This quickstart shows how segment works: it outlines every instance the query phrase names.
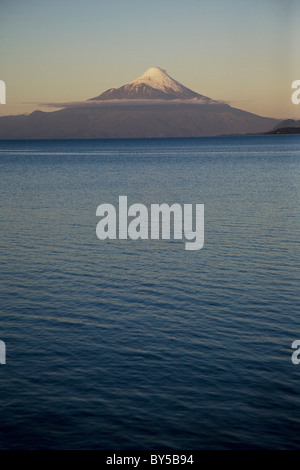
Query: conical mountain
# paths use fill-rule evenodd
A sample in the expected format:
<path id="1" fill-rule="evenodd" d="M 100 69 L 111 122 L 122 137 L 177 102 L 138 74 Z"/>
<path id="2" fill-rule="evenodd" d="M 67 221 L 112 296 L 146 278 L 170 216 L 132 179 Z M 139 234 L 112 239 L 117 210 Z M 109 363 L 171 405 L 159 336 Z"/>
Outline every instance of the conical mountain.
<path id="1" fill-rule="evenodd" d="M 158 67 L 151 67 L 137 79 L 117 89 L 113 88 L 92 99 L 81 103 L 77 106 L 71 105 L 57 111 L 49 112 L 36 111 L 29 115 L 11 116 L 0 117 L 0 139 L 92 139 L 196 137 L 235 134 L 246 134 L 267 132 L 279 123 L 279 119 L 267 118 L 232 107 L 224 102 L 216 101 L 197 93 L 186 87 L 168 75 L 166 71 Z"/>
<path id="2" fill-rule="evenodd" d="M 200 102 L 207 103 L 214 102 L 209 98 L 197 93 L 186 87 L 168 75 L 166 71 L 159 67 L 151 67 L 144 72 L 139 78 L 119 88 L 112 88 L 108 90 L 96 97 L 91 99 L 96 101 L 107 100 L 149 99 L 174 100 L 176 99 L 185 100 L 196 100 Z"/>

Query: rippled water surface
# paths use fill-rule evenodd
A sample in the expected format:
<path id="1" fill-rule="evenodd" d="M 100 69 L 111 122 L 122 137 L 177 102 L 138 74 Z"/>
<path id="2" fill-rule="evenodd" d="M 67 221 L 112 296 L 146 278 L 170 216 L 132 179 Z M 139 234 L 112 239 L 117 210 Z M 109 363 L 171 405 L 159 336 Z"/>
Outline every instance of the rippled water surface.
<path id="1" fill-rule="evenodd" d="M 291 343 L 300 337 L 299 292 L 299 234 L 300 136 L 260 136 L 250 137 L 162 140 L 0 142 L 1 212 L 1 316 L 0 339 L 6 342 L 8 364 L 0 366 L 0 448 L 180 449 L 296 448 L 300 447 L 300 367 L 291 363 Z M 205 245 L 201 251 L 186 251 L 182 240 L 100 241 L 96 236 L 96 207 L 103 202 L 117 204 L 119 195 L 128 195 L 128 203 L 205 203 Z"/>

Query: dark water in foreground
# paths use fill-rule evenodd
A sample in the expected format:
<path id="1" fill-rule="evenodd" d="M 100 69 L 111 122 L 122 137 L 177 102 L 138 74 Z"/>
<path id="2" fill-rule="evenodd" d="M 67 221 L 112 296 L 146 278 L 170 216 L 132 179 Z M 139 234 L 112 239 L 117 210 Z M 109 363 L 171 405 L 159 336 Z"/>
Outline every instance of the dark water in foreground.
<path id="1" fill-rule="evenodd" d="M 0 365 L 0 448 L 200 449 L 275 448 L 300 448 L 300 367 L 291 363 L 291 342 L 300 337 L 299 292 L 299 232 L 300 136 L 266 136 L 256 137 L 164 140 L 0 142 L 2 277 L 0 338 L 7 343 L 7 365 Z M 185 251 L 183 241 L 99 241 L 95 235 L 97 206 L 104 202 L 117 204 L 119 195 L 127 195 L 130 203 L 205 203 L 205 245 L 201 251 Z"/>

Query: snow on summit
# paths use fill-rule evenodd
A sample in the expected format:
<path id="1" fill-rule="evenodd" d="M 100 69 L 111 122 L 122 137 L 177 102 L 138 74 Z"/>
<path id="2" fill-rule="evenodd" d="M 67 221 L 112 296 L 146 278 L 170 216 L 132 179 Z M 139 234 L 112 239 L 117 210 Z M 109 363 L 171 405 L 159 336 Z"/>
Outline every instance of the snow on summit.
<path id="1" fill-rule="evenodd" d="M 148 85 L 156 89 L 161 90 L 165 92 L 171 90 L 177 93 L 182 91 L 183 86 L 178 82 L 171 78 L 167 73 L 167 72 L 159 67 L 151 67 L 144 72 L 141 76 L 129 84 L 130 85 L 135 84 L 139 84 L 143 83 Z"/>
<path id="2" fill-rule="evenodd" d="M 140 99 L 181 100 L 197 100 L 197 102 L 209 103 L 214 101 L 209 98 L 199 94 L 186 87 L 168 75 L 166 71 L 159 67 L 150 67 L 139 77 L 135 80 L 119 88 L 112 88 L 107 90 L 103 93 L 90 100 L 117 100 Z"/>

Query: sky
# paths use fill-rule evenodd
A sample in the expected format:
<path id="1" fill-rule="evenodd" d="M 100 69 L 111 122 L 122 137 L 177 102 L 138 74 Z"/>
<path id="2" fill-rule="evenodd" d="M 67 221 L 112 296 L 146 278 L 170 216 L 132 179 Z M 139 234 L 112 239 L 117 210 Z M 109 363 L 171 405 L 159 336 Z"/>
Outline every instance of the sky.
<path id="1" fill-rule="evenodd" d="M 166 70 L 170 76 L 197 92 L 214 99 L 226 101 L 233 106 L 264 116 L 300 119 L 300 106 L 291 103 L 291 85 L 294 80 L 300 80 L 300 30 L 298 20 L 300 16 L 300 0 L 68 0 L 0 0 L 0 79 L 6 82 L 6 105 L 0 104 L 0 115 L 31 112 L 35 109 L 54 110 L 44 105 L 59 102 L 82 101 L 98 95 L 109 88 L 121 86 L 135 79 L 151 66 L 158 66 Z"/>

